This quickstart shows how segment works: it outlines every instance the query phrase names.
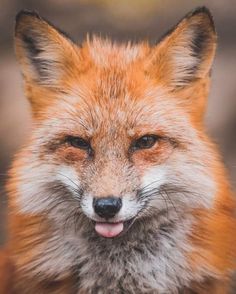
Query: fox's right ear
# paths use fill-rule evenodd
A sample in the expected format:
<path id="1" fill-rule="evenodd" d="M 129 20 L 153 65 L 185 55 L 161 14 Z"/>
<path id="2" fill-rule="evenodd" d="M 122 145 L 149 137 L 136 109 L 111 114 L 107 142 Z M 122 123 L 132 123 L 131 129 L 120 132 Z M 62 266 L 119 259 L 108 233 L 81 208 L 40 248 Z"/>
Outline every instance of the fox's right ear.
<path id="1" fill-rule="evenodd" d="M 15 38 L 15 45 L 16 53 L 19 63 L 20 63 L 23 76 L 26 82 L 33 83 L 45 87 L 56 88 L 63 76 L 72 74 L 74 69 L 74 64 L 79 57 L 77 48 L 71 40 L 53 26 L 43 19 L 35 12 L 21 11 L 16 15 Z"/>

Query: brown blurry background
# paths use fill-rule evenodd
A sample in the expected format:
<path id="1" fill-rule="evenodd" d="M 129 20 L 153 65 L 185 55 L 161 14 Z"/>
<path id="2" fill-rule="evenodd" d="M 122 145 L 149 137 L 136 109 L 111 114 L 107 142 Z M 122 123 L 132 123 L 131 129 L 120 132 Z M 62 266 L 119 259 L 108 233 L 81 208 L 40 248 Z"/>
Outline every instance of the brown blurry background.
<path id="1" fill-rule="evenodd" d="M 79 42 L 89 33 L 93 32 L 120 40 L 134 40 L 147 39 L 153 43 L 189 11 L 198 6 L 204 5 L 210 8 L 215 20 L 219 43 L 216 58 L 213 69 L 212 85 L 207 116 L 206 120 L 210 133 L 219 145 L 224 157 L 225 162 L 229 170 L 233 185 L 236 186 L 236 64 L 236 0 L 210 0 L 206 1 L 196 0 L 164 0 L 53 0 L 42 1 L 24 0 L 20 1 L 14 0 L 0 0 L 0 244 L 3 244 L 5 239 L 4 222 L 6 211 L 6 198 L 4 192 L 4 183 L 6 176 L 6 172 L 15 151 L 19 148 L 28 132 L 30 123 L 30 117 L 29 106 L 23 94 L 21 78 L 14 54 L 13 41 L 14 18 L 16 13 L 22 9 L 36 10 L 43 16 L 66 32 Z"/>

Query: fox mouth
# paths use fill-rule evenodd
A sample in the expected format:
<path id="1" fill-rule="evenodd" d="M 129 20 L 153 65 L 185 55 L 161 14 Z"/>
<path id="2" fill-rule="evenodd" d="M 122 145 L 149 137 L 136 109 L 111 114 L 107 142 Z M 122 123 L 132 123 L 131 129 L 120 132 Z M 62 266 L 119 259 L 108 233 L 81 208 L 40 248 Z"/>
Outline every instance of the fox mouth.
<path id="1" fill-rule="evenodd" d="M 114 222 L 94 222 L 95 224 L 95 230 L 97 233 L 99 235 L 105 238 L 113 238 L 118 237 L 126 233 L 132 225 L 134 222 L 134 218 L 133 218 L 126 221 Z"/>

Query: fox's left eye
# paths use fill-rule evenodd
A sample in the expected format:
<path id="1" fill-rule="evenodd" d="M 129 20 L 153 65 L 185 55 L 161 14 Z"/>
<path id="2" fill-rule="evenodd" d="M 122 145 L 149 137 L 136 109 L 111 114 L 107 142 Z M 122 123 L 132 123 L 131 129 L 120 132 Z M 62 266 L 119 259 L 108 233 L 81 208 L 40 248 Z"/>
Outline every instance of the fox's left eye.
<path id="1" fill-rule="evenodd" d="M 72 136 L 68 136 L 66 141 L 72 146 L 76 148 L 82 149 L 85 150 L 90 150 L 91 148 L 91 146 L 89 142 L 84 139 L 80 137 Z"/>
<path id="2" fill-rule="evenodd" d="M 143 136 L 138 139 L 134 142 L 132 146 L 134 150 L 137 149 L 148 149 L 154 146 L 154 145 L 158 140 L 158 136 L 152 135 L 146 135 L 144 136 Z"/>

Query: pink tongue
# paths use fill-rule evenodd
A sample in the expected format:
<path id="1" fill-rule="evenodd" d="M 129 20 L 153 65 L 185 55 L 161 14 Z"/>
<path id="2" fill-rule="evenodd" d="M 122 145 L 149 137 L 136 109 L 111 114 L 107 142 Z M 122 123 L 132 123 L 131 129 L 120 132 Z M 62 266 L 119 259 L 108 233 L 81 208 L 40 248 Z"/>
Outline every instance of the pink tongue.
<path id="1" fill-rule="evenodd" d="M 102 236 L 104 237 L 111 238 L 116 236 L 122 232 L 124 227 L 123 223 L 122 222 L 116 223 L 108 223 L 96 222 L 95 227 L 96 232 Z"/>

